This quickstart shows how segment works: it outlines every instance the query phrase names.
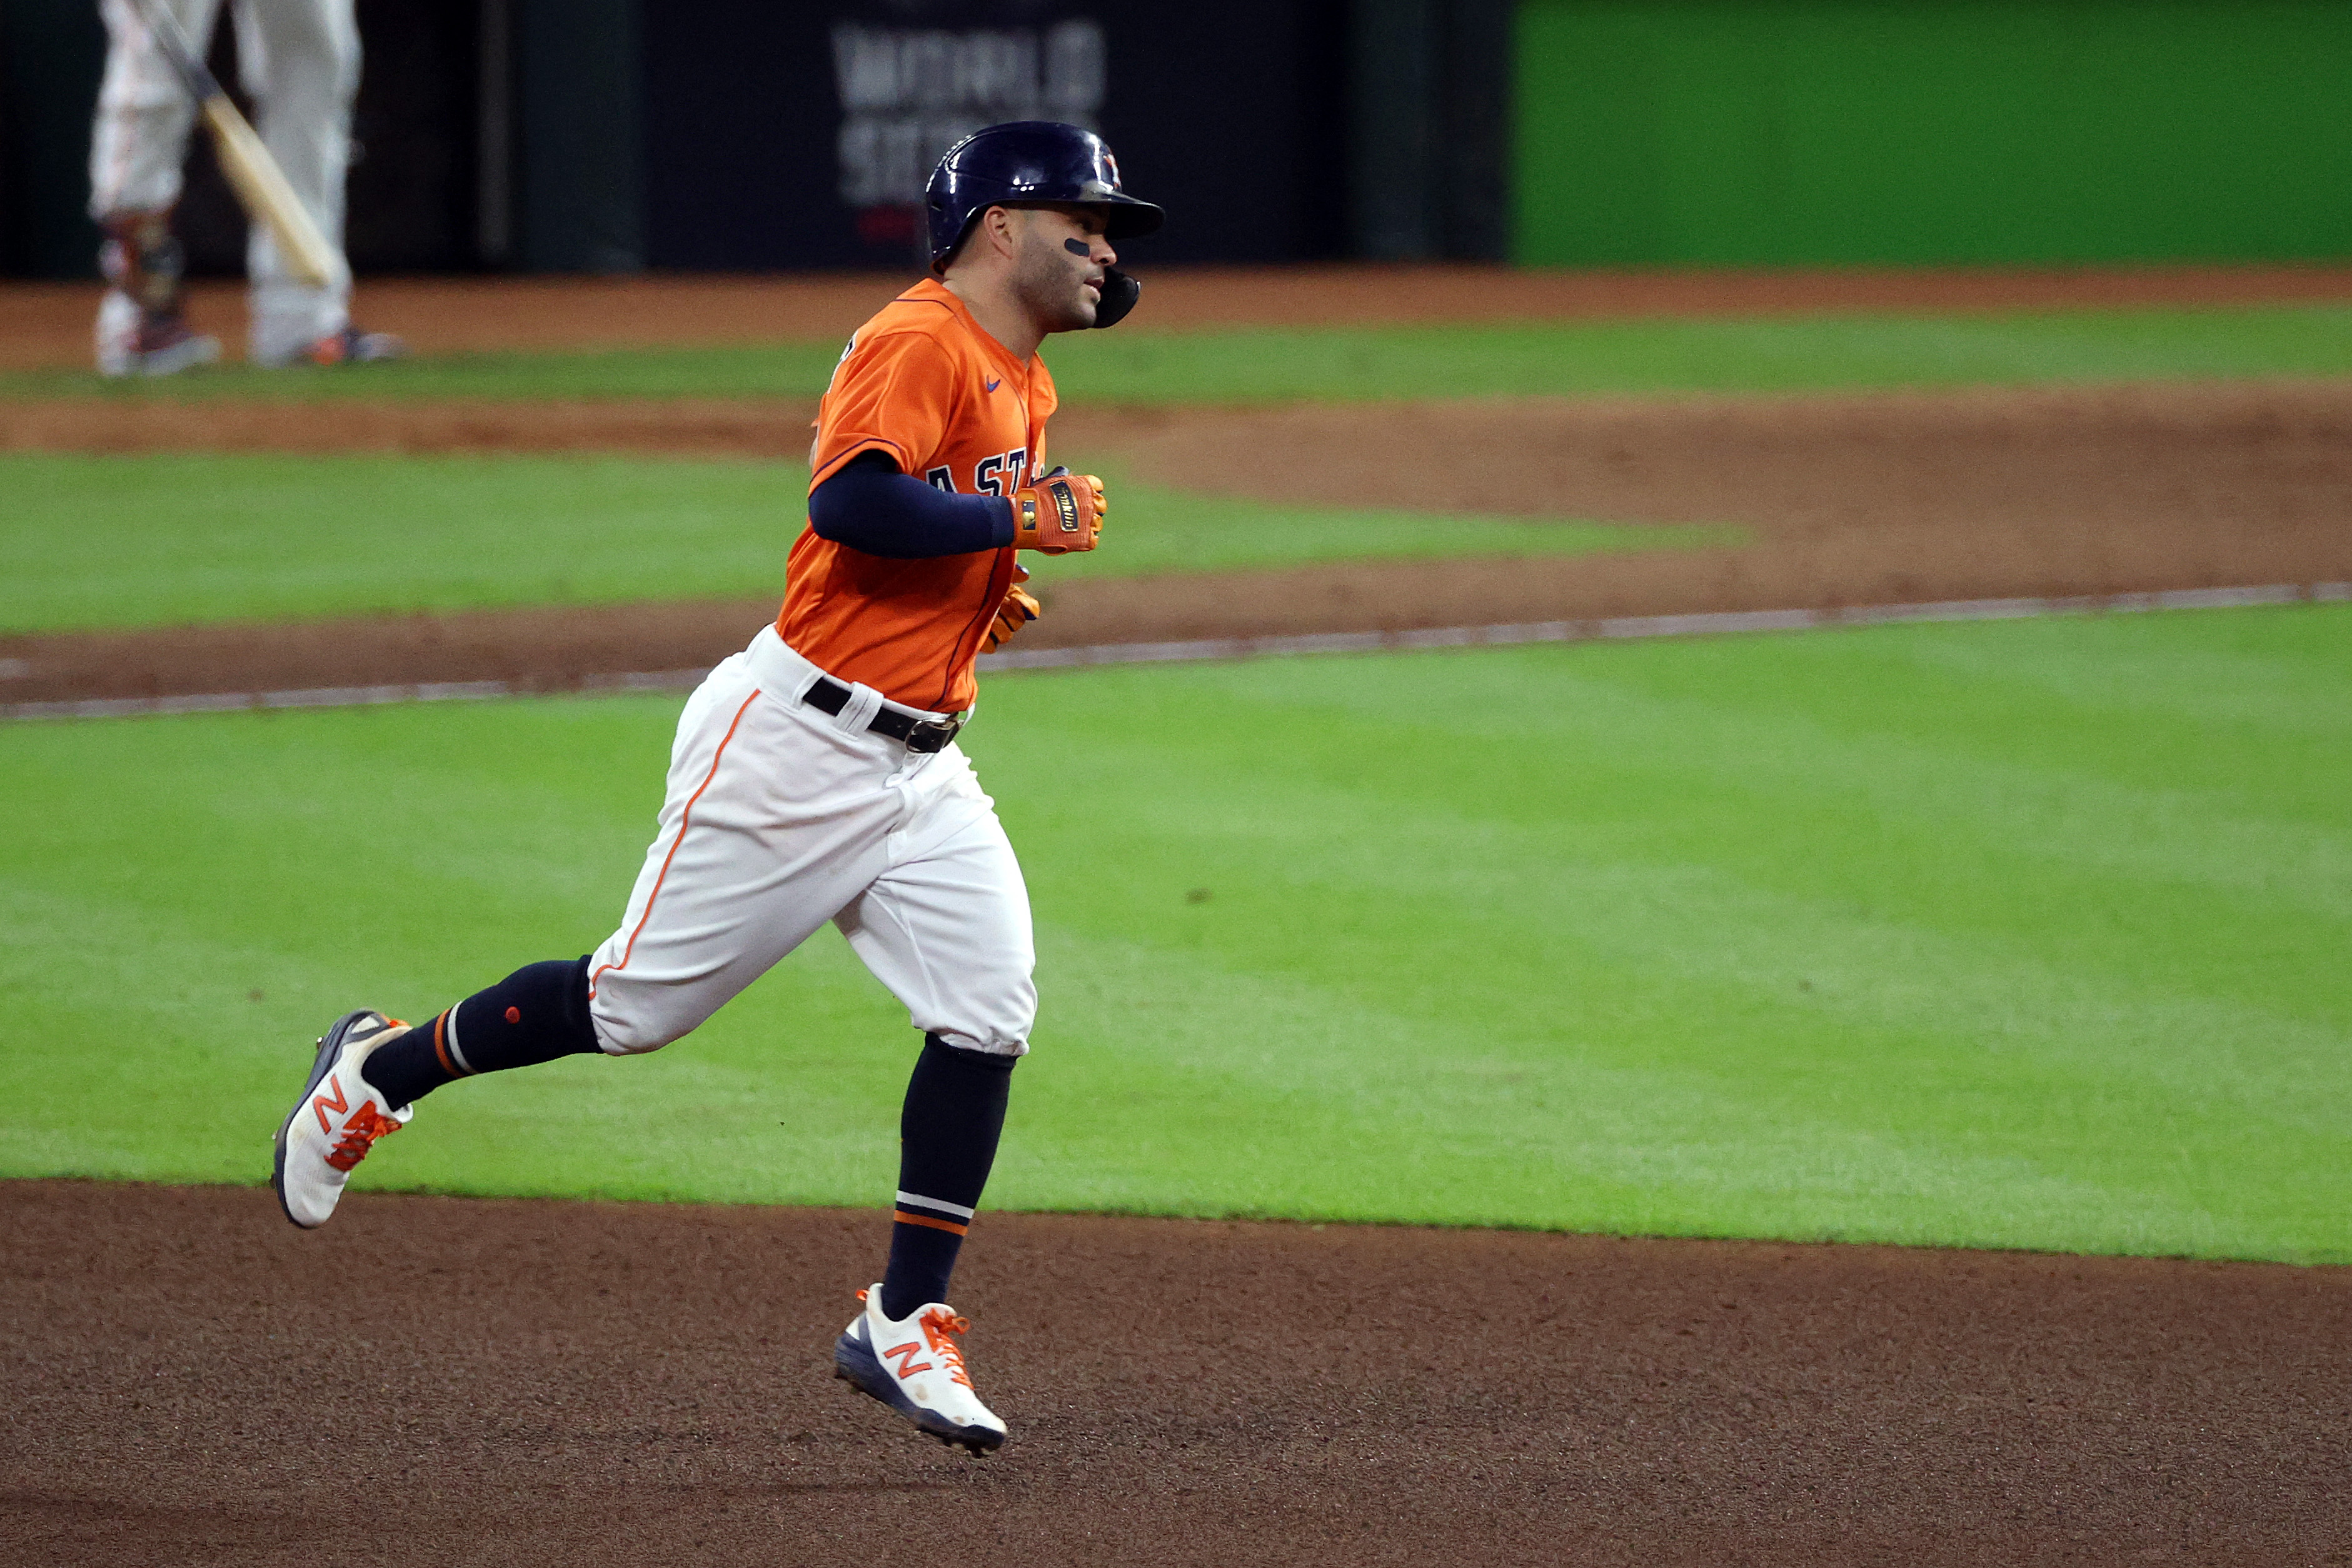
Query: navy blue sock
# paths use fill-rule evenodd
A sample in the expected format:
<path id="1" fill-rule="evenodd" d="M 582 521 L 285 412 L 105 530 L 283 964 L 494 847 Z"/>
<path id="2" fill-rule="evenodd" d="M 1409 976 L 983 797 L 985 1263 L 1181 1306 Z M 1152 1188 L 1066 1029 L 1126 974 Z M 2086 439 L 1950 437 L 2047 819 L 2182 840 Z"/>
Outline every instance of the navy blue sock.
<path id="1" fill-rule="evenodd" d="M 902 1111 L 900 1171 L 888 1262 L 883 1284 L 882 1313 L 900 1321 L 925 1304 L 946 1300 L 958 1252 L 992 1168 L 1007 1107 L 1012 1069 L 1019 1058 L 952 1047 L 935 1035 L 928 1035 L 909 1083 Z"/>
<path id="2" fill-rule="evenodd" d="M 550 961 L 529 965 L 369 1054 L 362 1075 L 396 1109 L 457 1078 L 527 1066 L 599 1049 L 588 1013 L 587 955 L 576 961 Z"/>

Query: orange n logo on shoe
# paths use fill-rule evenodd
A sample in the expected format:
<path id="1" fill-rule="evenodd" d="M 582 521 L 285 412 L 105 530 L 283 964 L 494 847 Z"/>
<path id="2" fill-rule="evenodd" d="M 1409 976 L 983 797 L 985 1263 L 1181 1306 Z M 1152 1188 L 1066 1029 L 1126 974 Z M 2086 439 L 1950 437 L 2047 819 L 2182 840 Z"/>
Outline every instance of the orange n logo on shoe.
<path id="1" fill-rule="evenodd" d="M 334 1130 L 327 1113 L 331 1110 L 340 1115 L 349 1110 L 348 1100 L 340 1086 L 339 1079 L 331 1074 L 328 1082 L 333 1098 L 322 1093 L 314 1098 L 313 1109 L 323 1132 L 331 1133 Z"/>
<path id="2" fill-rule="evenodd" d="M 899 1357 L 900 1363 L 896 1375 L 902 1381 L 920 1372 L 932 1370 L 932 1363 L 927 1362 L 917 1363 L 913 1359 L 923 1348 L 920 1341 L 912 1341 L 887 1349 L 881 1353 L 886 1357 Z"/>

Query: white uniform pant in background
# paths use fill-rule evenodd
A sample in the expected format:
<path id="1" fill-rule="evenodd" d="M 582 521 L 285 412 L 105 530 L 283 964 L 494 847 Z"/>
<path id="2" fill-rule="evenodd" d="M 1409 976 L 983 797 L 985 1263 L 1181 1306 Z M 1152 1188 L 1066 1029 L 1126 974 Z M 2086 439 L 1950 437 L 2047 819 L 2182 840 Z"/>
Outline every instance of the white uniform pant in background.
<path id="1" fill-rule="evenodd" d="M 248 240 L 252 358 L 280 363 L 348 324 L 349 269 L 341 252 L 350 119 L 360 72 L 360 43 L 352 0 L 236 0 L 233 10 L 242 84 L 256 104 L 257 131 L 336 253 L 336 278 L 325 288 L 302 285 L 289 277 L 264 225 L 252 224 Z M 92 133 L 90 213 L 95 219 L 163 208 L 177 201 L 194 107 L 130 0 L 100 0 L 110 44 Z M 221 0 L 149 0 L 173 14 L 200 52 L 212 34 Z"/>
<path id="2" fill-rule="evenodd" d="M 1004 1055 L 1024 1055 L 1034 1014 L 1034 945 L 1025 883 L 996 814 L 959 747 L 927 755 L 865 728 L 883 701 L 873 689 L 845 682 L 853 695 L 837 717 L 801 700 L 822 672 L 786 646 L 771 626 L 709 675 L 679 717 L 660 823 L 620 925 L 590 962 L 591 1014 L 601 1047 L 611 1055 L 651 1051 L 687 1034 L 832 919 L 870 971 L 906 1005 L 913 1026 L 960 1047 Z"/>

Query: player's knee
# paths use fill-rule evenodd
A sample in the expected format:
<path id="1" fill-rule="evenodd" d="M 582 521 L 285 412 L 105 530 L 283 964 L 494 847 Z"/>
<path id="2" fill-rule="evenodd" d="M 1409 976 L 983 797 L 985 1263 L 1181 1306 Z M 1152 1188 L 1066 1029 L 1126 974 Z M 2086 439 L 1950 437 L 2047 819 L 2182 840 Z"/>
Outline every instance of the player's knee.
<path id="1" fill-rule="evenodd" d="M 1017 1058 L 1027 1054 L 1029 1047 L 1025 1034 L 1017 1038 L 1002 1036 L 980 1036 L 951 1030 L 927 1030 L 927 1037 L 946 1046 L 992 1058 Z"/>
<path id="2" fill-rule="evenodd" d="M 590 1015 L 600 1051 L 612 1056 L 640 1055 L 656 1050 L 690 1033 L 701 1019 L 660 1005 L 658 994 L 647 994 L 648 988 L 606 983 L 591 994 Z"/>
<path id="3" fill-rule="evenodd" d="M 1006 972 L 992 984 L 973 985 L 932 1018 L 920 1020 L 927 1032 L 950 1046 L 988 1055 L 1015 1057 L 1026 1054 L 1036 1009 L 1036 992 L 1026 969 Z"/>
<path id="4" fill-rule="evenodd" d="M 599 1014 L 595 1020 L 599 1050 L 609 1056 L 625 1056 L 648 1054 L 683 1037 L 689 1030 L 648 1026 L 645 1020 L 632 1019 L 610 1020 Z"/>
<path id="5" fill-rule="evenodd" d="M 183 115 L 186 102 L 185 90 L 174 79 L 137 77 L 108 81 L 102 89 L 99 103 L 100 113 L 120 115 L 148 115 L 167 121 Z"/>

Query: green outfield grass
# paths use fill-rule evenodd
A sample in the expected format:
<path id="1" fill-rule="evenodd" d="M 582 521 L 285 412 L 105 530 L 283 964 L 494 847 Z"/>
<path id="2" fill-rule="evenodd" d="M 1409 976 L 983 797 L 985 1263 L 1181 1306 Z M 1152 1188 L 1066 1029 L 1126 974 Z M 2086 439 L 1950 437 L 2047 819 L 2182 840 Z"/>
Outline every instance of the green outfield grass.
<path id="1" fill-rule="evenodd" d="M 786 554 L 804 523 L 808 470 L 801 464 L 598 457 L 105 456 L 0 454 L 0 486 L 11 523 L 0 535 L 0 630 L 16 632 L 532 605 L 782 595 Z M 1099 552 L 1037 568 L 1042 578 L 1199 571 L 1348 560 L 1577 554 L 1736 542 L 1740 531 L 1290 506 L 1191 496 L 1114 478 L 1113 525 Z"/>
<path id="2" fill-rule="evenodd" d="M 2147 309 L 1944 316 L 1864 314 L 1169 333 L 1077 333 L 1051 341 L 1045 353 L 1066 401 L 1129 404 L 1239 403 L 1627 393 L 1748 392 L 2352 374 L 2352 307 L 2297 305 L 2218 309 Z M 106 383 L 85 372 L 0 374 L 0 396 L 100 396 L 119 398 L 541 398 L 816 397 L 840 356 L 837 341 L 736 348 L 459 356 L 353 369 L 270 371 L 232 366 L 154 384 Z"/>
<path id="3" fill-rule="evenodd" d="M 1878 629 L 1801 636 L 1045 674 L 992 679 L 969 744 L 1023 851 L 1039 917 L 1044 1011 L 990 1200 L 997 1206 L 1430 1222 L 2352 1261 L 2352 605 Z M 0 745 L 11 828 L 0 855 L 0 1173 L 256 1182 L 320 1025 L 362 1002 L 418 1016 L 526 960 L 584 952 L 614 921 L 652 825 L 676 701 L 646 697 L 6 726 Z M 916 1044 L 899 1011 L 826 933 L 688 1040 L 644 1060 L 575 1060 L 446 1089 L 364 1167 L 365 1186 L 880 1205 L 892 1187 L 896 1102 Z"/>

